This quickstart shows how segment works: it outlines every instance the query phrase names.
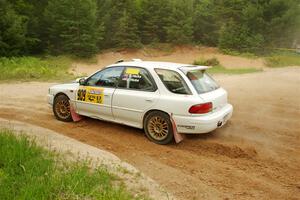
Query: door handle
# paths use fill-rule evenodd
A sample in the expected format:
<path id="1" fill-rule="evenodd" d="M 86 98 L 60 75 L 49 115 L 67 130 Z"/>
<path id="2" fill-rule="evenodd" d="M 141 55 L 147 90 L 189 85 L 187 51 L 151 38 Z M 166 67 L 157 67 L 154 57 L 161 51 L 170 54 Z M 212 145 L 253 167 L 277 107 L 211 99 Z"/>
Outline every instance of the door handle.
<path id="1" fill-rule="evenodd" d="M 106 94 L 105 93 L 104 97 L 110 97 L 110 95 Z"/>
<path id="2" fill-rule="evenodd" d="M 146 99 L 145 101 L 149 102 L 153 102 L 153 99 Z"/>

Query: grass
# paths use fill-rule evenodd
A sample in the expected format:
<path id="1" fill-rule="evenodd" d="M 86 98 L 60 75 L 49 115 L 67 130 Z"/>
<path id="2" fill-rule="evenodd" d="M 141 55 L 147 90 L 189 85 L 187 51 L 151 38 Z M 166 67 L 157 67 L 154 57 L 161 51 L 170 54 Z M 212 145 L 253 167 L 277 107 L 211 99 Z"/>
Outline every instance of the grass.
<path id="1" fill-rule="evenodd" d="M 232 69 L 224 68 L 223 66 L 217 65 L 219 66 L 214 66 L 206 71 L 210 72 L 208 73 L 215 74 L 243 74 L 250 73 L 261 72 L 262 70 L 263 69 L 251 68 L 238 68 Z"/>
<path id="2" fill-rule="evenodd" d="M 133 199 L 129 192 L 125 190 L 124 186 L 118 185 L 114 182 L 115 177 L 109 173 L 103 168 L 91 169 L 87 162 L 82 161 L 78 162 L 65 161 L 64 157 L 44 149 L 36 145 L 36 143 L 24 135 L 16 136 L 9 130 L 0 130 L 0 196 L 2 200 L 19 199 L 28 199 L 32 200 L 39 199 L 97 199 L 102 200 L 113 199 L 124 200 Z"/>
<path id="3" fill-rule="evenodd" d="M 195 60 L 193 63 L 193 65 L 198 65 L 211 66 L 213 67 L 207 70 L 207 71 L 212 74 L 239 74 L 252 73 L 262 71 L 261 69 L 251 68 L 240 68 L 230 69 L 223 67 L 220 63 L 217 58 L 213 57 L 214 58 L 207 59 L 203 59 Z"/>
<path id="4" fill-rule="evenodd" d="M 253 59 L 259 58 L 259 56 L 257 54 L 248 52 L 241 52 L 230 50 L 222 49 L 224 50 L 221 50 L 222 53 L 228 55 L 237 56 L 246 58 Z"/>
<path id="5" fill-rule="evenodd" d="M 300 66 L 300 54 L 295 52 L 285 51 L 278 51 L 272 54 L 272 55 L 265 58 L 266 62 L 266 65 L 269 67 L 278 67 L 295 66 Z"/>
<path id="6" fill-rule="evenodd" d="M 74 61 L 87 64 L 97 64 L 98 62 L 98 60 L 97 55 L 94 55 L 90 57 L 80 57 L 69 55 L 68 58 L 70 58 Z"/>
<path id="7" fill-rule="evenodd" d="M 220 65 L 220 63 L 218 59 L 214 57 L 213 58 L 207 59 L 202 58 L 194 61 L 193 64 L 193 65 L 197 65 L 210 66 L 216 66 Z"/>
<path id="8" fill-rule="evenodd" d="M 68 70 L 71 65 L 72 61 L 70 58 L 63 56 L 59 56 L 57 57 L 48 57 L 44 58 L 32 57 L 14 57 L 10 58 L 2 57 L 0 59 L 0 81 L 15 80 L 20 81 L 43 80 L 61 80 L 65 79 L 69 80 L 73 78 L 73 75 L 68 72 Z"/>
<path id="9" fill-rule="evenodd" d="M 221 51 L 225 54 L 253 59 L 254 59 L 262 57 L 266 60 L 265 61 L 266 66 L 271 67 L 277 67 L 296 66 L 300 66 L 300 53 L 293 50 L 270 49 L 272 53 L 268 52 L 264 53 L 266 54 L 260 54 L 260 55 L 252 53 L 242 53 L 234 51 L 226 50 Z"/>
<path id="10" fill-rule="evenodd" d="M 146 45 L 143 47 L 143 51 L 148 55 L 152 55 L 153 56 L 157 55 L 161 55 L 162 52 L 164 56 L 165 55 L 169 55 L 172 54 L 175 50 L 175 46 L 173 44 L 167 43 L 151 43 L 153 44 Z"/>

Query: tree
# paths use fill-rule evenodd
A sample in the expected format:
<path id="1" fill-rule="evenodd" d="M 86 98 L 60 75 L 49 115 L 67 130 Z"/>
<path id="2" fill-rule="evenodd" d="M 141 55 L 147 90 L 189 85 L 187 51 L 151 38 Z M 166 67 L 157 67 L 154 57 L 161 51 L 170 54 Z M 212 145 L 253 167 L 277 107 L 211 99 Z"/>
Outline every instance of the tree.
<path id="1" fill-rule="evenodd" d="M 120 47 L 122 48 L 126 47 L 133 48 L 139 47 L 141 45 L 137 20 L 137 8 L 135 2 L 131 0 L 110 0 L 101 5 L 103 5 L 108 9 L 105 15 L 100 18 L 103 20 L 104 26 L 104 39 L 103 46 L 106 48 Z"/>
<path id="2" fill-rule="evenodd" d="M 46 51 L 55 54 L 73 54 L 81 56 L 89 56 L 104 48 L 135 48 L 145 44 L 161 42 L 169 42 L 175 44 L 199 43 L 211 46 L 218 46 L 222 49 L 227 50 L 258 52 L 275 47 L 290 47 L 300 42 L 300 0 L 175 0 L 53 0 L 0 0 L 0 56 L 10 56 L 42 53 Z"/>
<path id="3" fill-rule="evenodd" d="M 15 56 L 24 54 L 25 52 L 27 38 L 26 37 L 26 18 L 23 16 L 17 14 L 12 7 L 10 3 L 5 0 L 0 0 L 0 17 L 1 15 L 0 22 L 0 56 Z"/>
<path id="4" fill-rule="evenodd" d="M 48 20 L 49 47 L 48 47 L 51 52 L 58 53 L 69 53 L 74 54 L 80 56 L 89 56 L 97 52 L 97 41 L 102 38 L 100 34 L 102 27 L 96 26 L 97 12 L 97 6 L 95 0 L 49 0 L 49 2 L 45 12 L 45 16 Z"/>
<path id="5" fill-rule="evenodd" d="M 218 34 L 220 29 L 220 25 L 218 21 L 218 17 L 216 13 L 216 11 L 215 0 L 199 0 L 199 1 L 195 3 L 195 10 L 193 20 L 193 30 L 194 40 L 198 43 L 199 43 L 211 46 L 216 46 L 218 43 L 218 39 L 219 35 Z"/>
<path id="6" fill-rule="evenodd" d="M 272 47 L 281 46 L 290 47 L 297 36 L 295 35 L 299 32 L 300 22 L 299 16 L 300 18 L 299 0 L 257 0 L 253 1 L 241 0 L 223 0 L 217 4 L 218 10 L 219 20 L 222 24 L 222 28 L 220 32 L 219 45 L 222 49 L 227 49 L 241 51 L 248 51 L 255 52 L 264 50 Z"/>
<path id="7" fill-rule="evenodd" d="M 141 12 L 140 21 L 139 19 L 140 25 L 142 42 L 145 44 L 160 42 L 166 42 L 167 35 L 167 31 L 166 27 L 168 23 L 169 17 L 169 15 L 172 11 L 171 2 L 167 0 L 163 1 L 159 0 L 142 0 L 141 3 Z"/>
<path id="8" fill-rule="evenodd" d="M 44 42 L 45 36 L 46 38 L 45 31 L 46 27 L 44 21 L 43 15 L 45 7 L 46 7 L 48 0 L 9 0 L 14 10 L 18 15 L 22 15 L 26 20 L 26 52 L 29 53 L 42 53 L 45 48 L 46 47 Z"/>
<path id="9" fill-rule="evenodd" d="M 220 31 L 219 44 L 220 49 L 227 50 L 234 50 L 240 52 L 256 52 L 262 48 L 263 42 L 263 36 L 260 34 L 256 34 L 252 33 L 248 26 L 242 25 L 241 27 L 240 25 L 231 20 L 222 27 Z"/>
<path id="10" fill-rule="evenodd" d="M 160 4 L 161 0 L 152 0 L 154 1 L 148 0 L 143 0 L 141 6 L 142 6 L 141 21 L 141 31 L 142 35 L 141 35 L 143 43 L 147 44 L 152 43 L 159 42 L 160 38 L 159 40 L 158 29 L 160 28 L 158 23 L 160 19 L 159 12 L 160 8 L 161 8 Z"/>
<path id="11" fill-rule="evenodd" d="M 300 0 L 268 0 L 266 1 L 262 1 L 263 13 L 264 23 L 265 21 L 264 27 L 264 31 L 266 40 L 266 44 L 271 47 L 282 46 L 282 47 L 291 46 L 294 41 L 298 36 L 299 40 L 300 30 Z"/>
<path id="12" fill-rule="evenodd" d="M 176 44 L 186 44 L 191 42 L 192 40 L 193 28 L 192 23 L 193 5 L 193 1 L 191 0 L 178 0 L 173 2 L 172 8 L 172 12 L 171 12 L 169 17 L 167 26 L 165 27 L 167 35 L 167 41 Z"/>
<path id="13" fill-rule="evenodd" d="M 126 10 L 124 10 L 123 13 L 122 17 L 117 21 L 118 27 L 118 31 L 116 32 L 114 40 L 117 45 L 117 47 L 128 48 L 137 48 L 141 46 L 140 39 L 138 33 L 137 24 L 135 20 L 128 14 Z"/>
<path id="14" fill-rule="evenodd" d="M 221 49 L 226 50 L 233 50 L 241 52 L 256 52 L 263 48 L 264 43 L 264 39 L 262 27 L 264 26 L 260 4 L 255 3 L 244 0 L 226 0 L 218 5 L 218 9 L 219 19 L 222 23 L 221 28 L 219 34 L 219 41 L 218 45 Z"/>

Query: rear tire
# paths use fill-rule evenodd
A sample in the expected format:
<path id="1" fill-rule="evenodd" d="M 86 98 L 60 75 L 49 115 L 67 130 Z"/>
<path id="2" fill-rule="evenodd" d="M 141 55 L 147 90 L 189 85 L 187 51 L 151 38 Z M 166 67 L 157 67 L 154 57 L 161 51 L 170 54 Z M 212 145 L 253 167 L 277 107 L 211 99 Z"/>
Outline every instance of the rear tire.
<path id="1" fill-rule="evenodd" d="M 148 138 L 148 139 L 157 144 L 165 145 L 166 144 L 170 143 L 173 139 L 174 137 L 172 124 L 170 120 L 170 116 L 168 114 L 158 111 L 153 111 L 147 115 L 144 121 L 144 129 L 145 133 Z"/>
<path id="2" fill-rule="evenodd" d="M 62 94 L 55 97 L 53 105 L 53 112 L 56 118 L 56 119 L 61 120 L 59 121 L 69 122 L 73 121 L 70 110 L 70 105 L 69 98 L 65 95 Z"/>

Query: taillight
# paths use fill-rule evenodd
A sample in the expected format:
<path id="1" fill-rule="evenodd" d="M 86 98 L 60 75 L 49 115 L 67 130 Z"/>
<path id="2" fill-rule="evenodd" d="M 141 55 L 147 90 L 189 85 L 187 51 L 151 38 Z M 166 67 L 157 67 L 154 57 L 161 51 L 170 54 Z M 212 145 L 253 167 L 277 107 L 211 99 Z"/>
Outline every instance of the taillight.
<path id="1" fill-rule="evenodd" d="M 206 103 L 194 105 L 191 108 L 190 106 L 189 113 L 194 114 L 202 114 L 207 113 L 211 111 L 212 111 L 212 106 L 213 108 L 212 102 L 207 102 L 209 103 Z"/>

